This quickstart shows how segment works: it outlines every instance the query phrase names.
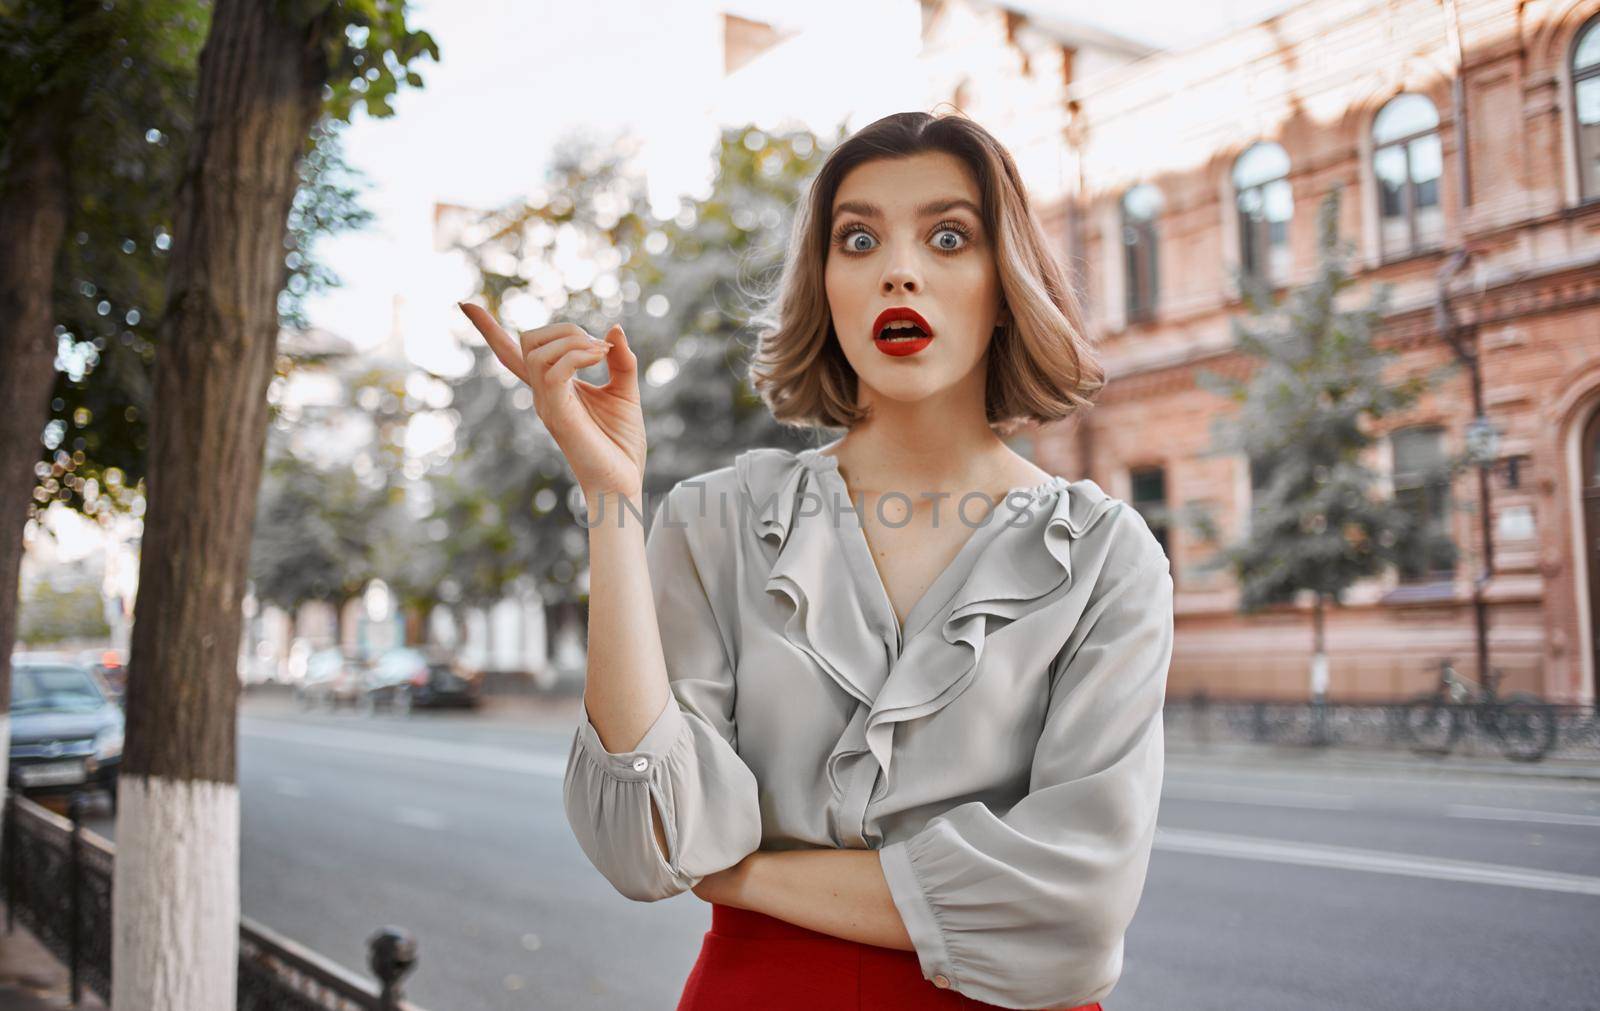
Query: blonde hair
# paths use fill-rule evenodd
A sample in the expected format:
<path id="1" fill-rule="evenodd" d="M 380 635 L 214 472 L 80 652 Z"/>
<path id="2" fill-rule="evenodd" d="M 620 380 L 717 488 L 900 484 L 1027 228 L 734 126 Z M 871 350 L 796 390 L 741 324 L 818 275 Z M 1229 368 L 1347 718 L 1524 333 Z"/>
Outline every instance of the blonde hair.
<path id="1" fill-rule="evenodd" d="M 758 341 L 750 366 L 750 380 L 778 422 L 795 426 L 851 427 L 867 415 L 857 404 L 857 379 L 836 339 L 824 285 L 832 205 L 840 183 L 851 169 L 871 160 L 902 158 L 925 152 L 946 152 L 964 161 L 979 183 L 984 231 L 991 237 L 1008 322 L 995 331 L 989 352 L 985 410 L 990 426 L 1005 434 L 1030 421 L 1052 422 L 1088 407 L 1106 378 L 1086 335 L 1079 303 L 1034 214 L 1013 159 L 996 138 L 965 115 L 906 112 L 888 115 L 853 134 L 830 153 L 798 206 L 786 258 L 776 286 L 754 315 Z"/>

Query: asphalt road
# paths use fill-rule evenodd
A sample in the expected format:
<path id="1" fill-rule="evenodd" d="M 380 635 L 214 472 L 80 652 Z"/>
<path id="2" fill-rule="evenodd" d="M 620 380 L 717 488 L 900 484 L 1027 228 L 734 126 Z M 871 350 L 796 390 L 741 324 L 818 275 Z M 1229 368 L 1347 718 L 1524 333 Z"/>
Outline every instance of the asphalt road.
<path id="1" fill-rule="evenodd" d="M 1356 1009 L 1595 1011 L 1600 996 L 1600 783 L 1384 769 L 1335 769 L 1269 759 L 1242 763 L 1169 754 L 1159 834 L 1144 897 L 1129 933 L 1122 981 L 1104 1003 L 1108 1011 Z M 406 992 L 430 1011 L 485 1009 L 671 1009 L 709 923 L 709 906 L 690 893 L 657 903 L 633 903 L 614 892 L 580 852 L 564 819 L 559 789 L 577 708 L 571 704 L 502 707 L 485 714 L 417 713 L 410 719 L 298 713 L 276 700 L 248 700 L 241 718 L 242 884 L 244 913 L 354 969 L 365 971 L 365 938 L 382 923 L 404 925 L 418 937 L 420 962 Z M 109 835 L 114 827 L 102 817 L 93 826 Z"/>

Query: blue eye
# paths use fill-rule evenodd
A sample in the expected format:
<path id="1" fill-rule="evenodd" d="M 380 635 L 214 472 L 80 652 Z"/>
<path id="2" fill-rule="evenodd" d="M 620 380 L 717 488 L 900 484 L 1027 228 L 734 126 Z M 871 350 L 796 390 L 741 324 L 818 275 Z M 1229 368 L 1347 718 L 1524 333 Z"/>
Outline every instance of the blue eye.
<path id="1" fill-rule="evenodd" d="M 972 240 L 971 229 L 959 222 L 948 220 L 936 226 L 932 237 L 935 249 L 941 253 L 952 254 L 962 251 Z M 859 255 L 871 251 L 877 240 L 859 223 L 845 225 L 834 234 L 832 241 L 848 254 Z M 942 238 L 947 233 L 955 235 L 959 241 L 953 243 L 947 242 Z M 855 241 L 862 236 L 871 243 L 863 246 Z"/>
<path id="2" fill-rule="evenodd" d="M 844 241 L 846 248 L 852 252 L 864 252 L 871 248 L 870 246 L 864 247 L 855 244 L 856 239 L 861 238 L 865 238 L 873 242 L 875 242 L 870 235 L 863 231 L 857 230 L 846 234 Z"/>

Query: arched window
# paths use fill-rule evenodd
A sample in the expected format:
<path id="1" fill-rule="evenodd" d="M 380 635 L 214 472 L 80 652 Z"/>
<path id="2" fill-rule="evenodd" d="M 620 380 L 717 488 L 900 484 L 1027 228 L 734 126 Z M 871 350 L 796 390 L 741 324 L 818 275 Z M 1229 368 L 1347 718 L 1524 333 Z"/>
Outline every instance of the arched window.
<path id="1" fill-rule="evenodd" d="M 1406 92 L 1390 100 L 1375 117 L 1373 126 L 1374 160 L 1373 165 L 1378 187 L 1381 255 L 1388 259 L 1439 245 L 1444 227 L 1438 186 L 1442 170 L 1442 150 L 1438 132 L 1439 118 L 1432 101 L 1420 94 Z"/>
<path id="2" fill-rule="evenodd" d="M 1290 164 L 1288 156 L 1280 145 L 1270 142 L 1258 142 L 1241 154 L 1233 168 L 1233 181 L 1239 218 L 1241 265 L 1246 273 L 1268 282 L 1281 283 L 1287 275 L 1290 262 L 1288 228 L 1293 210 L 1292 192 L 1287 177 Z"/>
<path id="3" fill-rule="evenodd" d="M 1159 291 L 1157 219 L 1163 203 L 1160 191 L 1150 184 L 1141 184 L 1128 190 L 1121 200 L 1122 231 L 1125 271 L 1126 317 L 1129 323 L 1147 320 L 1153 316 Z"/>
<path id="4" fill-rule="evenodd" d="M 1403 544 L 1399 573 L 1402 580 L 1412 582 L 1448 578 L 1454 570 L 1456 554 L 1450 531 L 1450 473 L 1442 427 L 1423 425 L 1396 430 L 1390 437 L 1393 456 L 1392 475 L 1395 503 L 1411 515 L 1412 532 Z"/>
<path id="5" fill-rule="evenodd" d="M 1570 67 L 1573 91 L 1572 107 L 1574 111 L 1580 197 L 1584 201 L 1600 198 L 1600 19 L 1595 19 L 1580 30 L 1573 48 Z"/>

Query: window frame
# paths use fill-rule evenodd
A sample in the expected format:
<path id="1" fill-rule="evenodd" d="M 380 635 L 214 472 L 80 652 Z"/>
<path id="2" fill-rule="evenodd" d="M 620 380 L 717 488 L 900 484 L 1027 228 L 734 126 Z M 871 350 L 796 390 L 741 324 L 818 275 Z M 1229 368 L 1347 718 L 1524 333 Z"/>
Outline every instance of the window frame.
<path id="1" fill-rule="evenodd" d="M 1369 136 L 1371 151 L 1369 166 L 1372 173 L 1374 198 L 1376 205 L 1377 248 L 1380 262 L 1398 261 L 1441 248 L 1444 243 L 1443 212 L 1443 189 L 1444 167 L 1441 127 L 1437 105 L 1431 97 L 1420 91 L 1404 91 L 1390 97 L 1373 115 Z M 1436 138 L 1441 150 L 1439 175 L 1437 181 L 1435 206 L 1439 208 L 1441 219 L 1438 239 L 1425 245 L 1419 242 L 1417 230 L 1417 183 L 1412 176 L 1412 144 L 1430 137 Z M 1378 170 L 1378 160 L 1384 151 L 1399 147 L 1405 162 L 1405 180 L 1400 192 L 1407 229 L 1407 243 L 1403 249 L 1386 249 L 1384 238 L 1384 178 Z M 1393 139 L 1380 142 L 1376 135 L 1377 121 L 1390 106 L 1408 96 L 1415 96 L 1427 101 L 1433 110 L 1435 121 L 1433 125 Z"/>
<path id="2" fill-rule="evenodd" d="M 1594 193 L 1586 192 L 1583 165 L 1583 124 L 1580 118 L 1578 100 L 1578 87 L 1581 82 L 1600 77 L 1600 61 L 1581 71 L 1574 66 L 1580 44 L 1591 31 L 1600 31 L 1600 13 L 1596 13 L 1580 25 L 1570 39 L 1565 57 L 1565 67 L 1567 82 L 1567 95 L 1571 116 L 1571 135 L 1574 181 L 1579 206 L 1600 202 L 1600 181 Z M 1595 154 L 1600 157 L 1600 149 Z"/>
<path id="3" fill-rule="evenodd" d="M 1443 424 L 1426 422 L 1401 427 L 1388 433 L 1390 457 L 1390 478 L 1391 495 L 1395 502 L 1415 514 L 1413 507 L 1404 500 L 1409 497 L 1419 497 L 1425 526 L 1422 536 L 1428 536 L 1432 530 L 1425 525 L 1436 523 L 1444 537 L 1454 543 L 1452 524 L 1453 482 L 1448 468 L 1447 429 Z M 1438 441 L 1441 470 L 1402 471 L 1399 467 L 1397 439 L 1406 433 L 1432 432 Z M 1439 566 L 1431 555 L 1425 561 L 1426 569 L 1410 573 L 1401 565 L 1396 566 L 1396 575 L 1401 586 L 1454 581 L 1458 568 L 1454 558 L 1447 568 Z"/>
<path id="4" fill-rule="evenodd" d="M 1125 190 L 1118 201 L 1123 274 L 1124 318 L 1126 325 L 1151 321 L 1155 318 L 1160 296 L 1159 235 L 1158 220 L 1162 210 L 1161 191 L 1149 183 L 1140 183 Z M 1127 198 L 1146 186 L 1157 195 L 1155 208 L 1149 216 L 1135 219 L 1130 213 Z M 1143 243 L 1129 241 L 1129 233 L 1137 233 Z"/>
<path id="5" fill-rule="evenodd" d="M 1294 195 L 1291 181 L 1293 160 L 1280 142 L 1262 139 L 1251 143 L 1234 158 L 1229 174 L 1229 182 L 1233 195 L 1233 212 L 1236 224 L 1240 268 L 1245 274 L 1274 288 L 1284 287 L 1293 270 L 1292 255 L 1292 225 L 1294 218 Z M 1271 238 L 1272 221 L 1266 217 L 1267 188 L 1280 183 L 1289 190 L 1290 214 L 1283 222 L 1284 235 L 1282 244 L 1285 262 L 1281 273 L 1272 269 L 1274 243 Z M 1283 155 L 1285 166 L 1282 173 L 1241 187 L 1237 179 L 1240 163 L 1256 149 L 1267 146 L 1276 147 Z M 1256 193 L 1262 210 L 1259 222 L 1243 206 L 1246 194 Z"/>

